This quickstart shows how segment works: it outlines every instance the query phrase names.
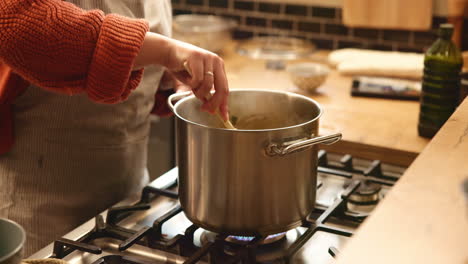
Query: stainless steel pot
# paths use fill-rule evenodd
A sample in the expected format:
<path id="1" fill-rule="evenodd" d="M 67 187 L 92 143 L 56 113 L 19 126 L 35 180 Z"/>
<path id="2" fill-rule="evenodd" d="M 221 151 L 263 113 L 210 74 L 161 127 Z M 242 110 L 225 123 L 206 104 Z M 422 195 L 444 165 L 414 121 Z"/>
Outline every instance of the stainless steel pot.
<path id="1" fill-rule="evenodd" d="M 19 264 L 23 257 L 23 248 L 26 238 L 26 234 L 24 230 L 21 226 L 14 222 L 8 219 L 0 218 L 0 264 Z"/>
<path id="2" fill-rule="evenodd" d="M 282 232 L 298 226 L 311 212 L 315 204 L 317 153 L 317 143 L 331 144 L 341 139 L 341 134 L 317 137 L 319 120 L 322 110 L 314 100 L 301 95 L 286 92 L 262 90 L 231 90 L 229 100 L 231 120 L 235 126 L 247 119 L 257 120 L 260 127 L 253 129 L 244 129 L 230 130 L 222 128 L 222 124 L 215 116 L 200 111 L 201 103 L 193 95 L 175 94 L 169 98 L 169 104 L 176 116 L 177 160 L 179 168 L 179 188 L 180 202 L 187 217 L 194 223 L 210 231 L 235 235 L 264 235 Z M 180 99 L 174 106 L 171 102 Z"/>

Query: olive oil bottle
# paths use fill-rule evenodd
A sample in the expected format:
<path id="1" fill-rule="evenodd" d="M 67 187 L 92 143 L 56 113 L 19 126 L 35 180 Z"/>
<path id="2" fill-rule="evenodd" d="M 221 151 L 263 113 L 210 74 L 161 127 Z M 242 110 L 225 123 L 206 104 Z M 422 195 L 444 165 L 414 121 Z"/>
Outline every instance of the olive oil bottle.
<path id="1" fill-rule="evenodd" d="M 456 109 L 458 103 L 460 91 L 460 72 L 462 67 L 463 61 L 460 51 L 451 40 L 453 32 L 453 26 L 450 24 L 442 24 L 439 29 L 438 34 L 438 38 L 426 52 L 424 60 L 424 71 L 422 85 L 422 90 L 420 100 L 420 110 L 418 126 L 418 132 L 420 136 L 432 138 Z"/>

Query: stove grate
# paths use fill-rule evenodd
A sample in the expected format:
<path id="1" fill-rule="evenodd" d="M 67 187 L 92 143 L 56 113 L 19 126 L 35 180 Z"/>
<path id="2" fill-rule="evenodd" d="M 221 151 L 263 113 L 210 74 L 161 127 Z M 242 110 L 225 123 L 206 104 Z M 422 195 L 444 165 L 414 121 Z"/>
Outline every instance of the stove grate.
<path id="1" fill-rule="evenodd" d="M 101 254 L 102 249 L 88 243 L 94 239 L 104 237 L 116 238 L 123 242 L 118 247 L 119 251 L 124 251 L 136 243 L 152 248 L 175 252 L 180 255 L 187 258 L 184 263 L 188 264 L 206 260 L 210 263 L 256 263 L 256 251 L 264 239 L 264 236 L 256 236 L 244 246 L 237 248 L 235 253 L 227 255 L 224 251 L 227 245 L 226 239 L 229 234 L 218 234 L 215 239 L 204 244 L 200 247 L 194 245 L 195 232 L 200 228 L 193 224 L 186 229 L 184 235 L 178 235 L 171 239 L 165 238 L 162 232 L 162 225 L 183 211 L 179 204 L 153 222 L 152 226 L 145 227 L 136 231 L 117 226 L 119 222 L 136 211 L 150 209 L 149 203 L 157 197 L 162 196 L 172 199 L 178 199 L 178 193 L 172 190 L 177 186 L 177 179 L 165 188 L 161 189 L 151 186 L 147 186 L 143 189 L 140 201 L 136 205 L 117 207 L 109 209 L 105 223 L 102 216 L 97 216 L 95 228 L 78 241 L 73 241 L 65 239 L 60 239 L 55 242 L 53 256 L 61 259 L 76 249 L 95 254 Z M 351 213 L 347 209 L 347 203 L 349 198 L 359 187 L 365 181 L 392 186 L 398 178 L 382 173 L 381 162 L 377 160 L 373 161 L 366 169 L 358 169 L 353 166 L 353 156 L 345 155 L 337 162 L 329 162 L 326 151 L 319 151 L 318 162 L 318 171 L 324 173 L 331 174 L 349 179 L 349 184 L 341 195 L 329 208 L 317 206 L 313 213 L 319 217 L 309 218 L 303 222 L 302 226 L 308 228 L 289 247 L 282 252 L 282 262 L 287 263 L 306 244 L 313 235 L 319 231 L 327 232 L 342 236 L 351 237 L 352 233 L 341 229 L 328 226 L 327 222 L 332 216 L 358 223 L 362 222 L 368 215 Z M 144 260 L 117 255 L 110 255 L 101 258 L 93 264 L 145 264 Z M 333 256 L 339 253 L 336 248 L 329 248 L 329 253 Z M 352 175 L 359 172 L 364 177 L 356 180 Z M 320 188 L 320 182 L 316 188 Z"/>

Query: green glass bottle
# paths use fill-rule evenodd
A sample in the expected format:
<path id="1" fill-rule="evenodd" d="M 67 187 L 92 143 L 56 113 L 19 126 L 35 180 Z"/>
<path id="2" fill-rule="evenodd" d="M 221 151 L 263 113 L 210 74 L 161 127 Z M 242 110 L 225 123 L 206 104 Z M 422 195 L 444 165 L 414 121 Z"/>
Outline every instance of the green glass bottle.
<path id="1" fill-rule="evenodd" d="M 420 103 L 420 110 L 418 126 L 418 132 L 420 136 L 432 138 L 456 109 L 458 103 L 460 87 L 460 72 L 463 64 L 463 60 L 460 51 L 451 40 L 453 32 L 453 25 L 449 24 L 442 24 L 439 29 L 438 34 L 438 39 L 434 42 L 425 55 L 424 62 L 424 70 Z"/>

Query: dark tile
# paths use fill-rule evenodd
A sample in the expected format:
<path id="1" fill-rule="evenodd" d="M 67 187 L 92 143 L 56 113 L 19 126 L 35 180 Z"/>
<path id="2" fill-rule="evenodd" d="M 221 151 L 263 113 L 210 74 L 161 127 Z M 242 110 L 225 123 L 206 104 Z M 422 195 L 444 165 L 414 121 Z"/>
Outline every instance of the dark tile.
<path id="1" fill-rule="evenodd" d="M 246 23 L 247 25 L 251 25 L 265 27 L 266 25 L 266 19 L 262 18 L 251 17 L 247 17 L 246 19 Z"/>
<path id="2" fill-rule="evenodd" d="M 236 15 L 225 14 L 221 15 L 226 18 L 231 19 L 235 21 L 239 24 L 241 23 L 241 17 Z"/>
<path id="3" fill-rule="evenodd" d="M 313 38 L 308 39 L 320 49 L 333 49 L 333 40 L 327 39 Z"/>
<path id="4" fill-rule="evenodd" d="M 186 0 L 186 3 L 190 5 L 203 5 L 203 0 Z"/>
<path id="5" fill-rule="evenodd" d="M 414 42 L 415 44 L 426 45 L 430 46 L 437 38 L 436 31 L 427 31 L 425 32 L 420 31 L 412 33 L 414 34 Z"/>
<path id="6" fill-rule="evenodd" d="M 440 26 L 440 24 L 447 23 L 447 18 L 445 17 L 433 17 L 432 22 L 432 28 L 434 29 L 438 29 Z"/>
<path id="7" fill-rule="evenodd" d="M 382 44 L 370 43 L 372 44 L 367 45 L 367 47 L 365 48 L 376 50 L 388 51 L 392 51 L 393 49 L 392 50 L 392 45 Z"/>
<path id="8" fill-rule="evenodd" d="M 254 8 L 254 4 L 253 2 L 243 1 L 235 1 L 234 3 L 234 7 L 235 9 L 246 10 L 253 10 Z"/>
<path id="9" fill-rule="evenodd" d="M 424 51 L 424 48 L 422 47 L 410 47 L 402 46 L 398 46 L 396 47 L 397 51 L 406 52 L 413 52 L 420 53 Z"/>
<path id="10" fill-rule="evenodd" d="M 212 12 L 200 11 L 192 11 L 195 13 L 201 15 L 216 15 Z"/>
<path id="11" fill-rule="evenodd" d="M 261 33 L 259 33 L 258 36 L 261 37 L 279 37 L 280 35 L 275 33 L 263 32 Z"/>
<path id="12" fill-rule="evenodd" d="M 370 39 L 377 39 L 379 31 L 375 29 L 374 29 L 355 28 L 354 27 L 353 34 L 356 37 Z"/>
<path id="13" fill-rule="evenodd" d="M 192 14 L 192 11 L 184 9 L 173 9 L 173 14 L 174 16 L 179 15 L 188 14 Z"/>
<path id="14" fill-rule="evenodd" d="M 363 48 L 367 45 L 365 43 L 361 42 L 353 41 L 349 41 L 339 40 L 338 43 L 338 48 Z"/>
<path id="15" fill-rule="evenodd" d="M 383 39 L 386 40 L 396 41 L 403 42 L 408 42 L 409 38 L 409 31 L 397 30 L 384 30 L 383 33 Z"/>
<path id="16" fill-rule="evenodd" d="M 228 7 L 228 0 L 209 0 L 209 6 L 213 7 L 226 8 Z"/>
<path id="17" fill-rule="evenodd" d="M 279 4 L 267 3 L 259 3 L 259 11 L 263 12 L 272 13 L 280 13 L 280 6 Z"/>
<path id="18" fill-rule="evenodd" d="M 334 24 L 325 24 L 325 31 L 327 34 L 342 35 L 347 35 L 348 33 L 348 28 L 342 25 Z"/>
<path id="19" fill-rule="evenodd" d="M 233 34 L 233 38 L 238 39 L 245 39 L 253 37 L 253 32 L 241 30 L 235 30 Z"/>
<path id="20" fill-rule="evenodd" d="M 291 15 L 306 16 L 307 14 L 307 6 L 299 5 L 286 5 L 285 13 Z"/>
<path id="21" fill-rule="evenodd" d="M 299 22 L 298 25 L 298 29 L 301 31 L 309 32 L 320 33 L 320 23 L 306 22 Z"/>
<path id="22" fill-rule="evenodd" d="M 284 29 L 292 29 L 292 21 L 284 20 L 272 20 L 271 23 L 273 28 Z"/>
<path id="23" fill-rule="evenodd" d="M 313 7 L 312 10 L 312 16 L 326 18 L 335 18 L 336 14 L 336 10 L 333 8 L 314 7 Z"/>
<path id="24" fill-rule="evenodd" d="M 308 38 L 302 35 L 291 35 L 290 37 L 302 40 L 310 41 L 307 39 Z"/>

